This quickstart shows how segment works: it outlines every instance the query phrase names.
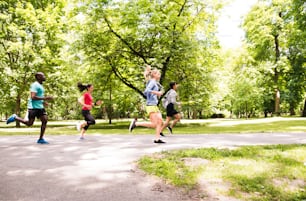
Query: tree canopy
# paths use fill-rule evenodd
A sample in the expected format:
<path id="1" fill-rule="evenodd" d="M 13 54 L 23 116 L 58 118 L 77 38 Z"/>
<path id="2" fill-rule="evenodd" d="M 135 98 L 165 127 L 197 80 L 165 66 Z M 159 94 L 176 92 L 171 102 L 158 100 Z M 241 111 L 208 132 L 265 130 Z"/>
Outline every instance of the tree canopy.
<path id="1" fill-rule="evenodd" d="M 83 1 L 67 0 L 38 1 L 28 0 L 19 1 L 15 0 L 4 1 L 0 0 L 0 19 L 1 28 L 0 37 L 0 69 L 3 75 L 0 79 L 1 86 L 1 114 L 6 116 L 12 113 L 20 114 L 25 113 L 30 83 L 34 81 L 34 73 L 42 70 L 46 75 L 48 80 L 44 83 L 47 93 L 56 97 L 50 108 L 50 117 L 55 119 L 60 118 L 78 118 L 80 114 L 76 99 L 80 95 L 77 91 L 77 82 L 90 83 L 95 85 L 94 98 L 105 100 L 103 107 L 92 111 L 97 117 L 110 119 L 131 116 L 143 116 L 143 92 L 145 85 L 143 74 L 145 63 L 161 71 L 161 83 L 167 91 L 170 80 L 180 83 L 179 96 L 183 104 L 182 111 L 187 118 L 204 118 L 218 112 L 230 117 L 250 117 L 270 113 L 278 114 L 289 113 L 293 115 L 302 111 L 306 113 L 305 104 L 306 69 L 305 64 L 305 3 L 300 0 L 275 0 L 271 1 L 259 0 L 245 17 L 242 26 L 246 33 L 244 46 L 223 53 L 216 35 L 218 17 L 224 2 L 193 0 L 137 0 L 133 1 L 103 0 L 87 0 Z"/>

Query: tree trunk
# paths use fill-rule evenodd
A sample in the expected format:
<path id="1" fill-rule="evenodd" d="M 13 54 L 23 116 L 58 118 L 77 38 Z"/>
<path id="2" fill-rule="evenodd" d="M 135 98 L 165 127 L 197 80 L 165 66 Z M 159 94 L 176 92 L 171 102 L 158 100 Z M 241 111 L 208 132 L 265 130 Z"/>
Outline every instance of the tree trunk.
<path id="1" fill-rule="evenodd" d="M 248 103 L 246 101 L 245 106 L 245 111 L 246 119 L 248 119 Z"/>
<path id="2" fill-rule="evenodd" d="M 199 114 L 199 119 L 200 119 L 204 118 L 202 116 L 202 111 L 200 109 Z"/>
<path id="3" fill-rule="evenodd" d="M 278 89 L 276 89 L 275 92 L 275 112 L 276 116 L 280 116 L 280 93 Z"/>
<path id="4" fill-rule="evenodd" d="M 192 119 L 197 119 L 197 110 L 193 110 L 192 113 Z"/>
<path id="5" fill-rule="evenodd" d="M 16 100 L 16 107 L 15 114 L 17 114 L 17 116 L 20 116 L 21 100 L 20 95 L 19 93 Z M 19 128 L 20 128 L 20 122 L 18 121 L 16 121 L 16 127 Z"/>
<path id="6" fill-rule="evenodd" d="M 267 118 L 268 116 L 269 111 L 266 109 L 264 111 L 264 117 Z"/>
<path id="7" fill-rule="evenodd" d="M 274 71 L 274 84 L 276 88 L 275 89 L 275 113 L 278 117 L 280 114 L 280 92 L 278 86 L 279 73 L 277 68 L 279 59 L 280 59 L 279 41 L 278 37 L 280 36 L 277 33 L 274 37 L 275 47 L 275 66 L 276 64 Z"/>
<path id="8" fill-rule="evenodd" d="M 108 112 L 109 124 L 112 124 L 112 85 L 110 81 L 109 96 L 109 108 Z"/>
<path id="9" fill-rule="evenodd" d="M 306 98 L 305 98 L 303 112 L 302 113 L 302 117 L 306 117 Z"/>
<path id="10" fill-rule="evenodd" d="M 290 116 L 292 116 L 296 115 L 296 113 L 294 109 L 294 107 L 291 103 L 290 106 L 290 110 L 289 108 L 290 112 Z"/>

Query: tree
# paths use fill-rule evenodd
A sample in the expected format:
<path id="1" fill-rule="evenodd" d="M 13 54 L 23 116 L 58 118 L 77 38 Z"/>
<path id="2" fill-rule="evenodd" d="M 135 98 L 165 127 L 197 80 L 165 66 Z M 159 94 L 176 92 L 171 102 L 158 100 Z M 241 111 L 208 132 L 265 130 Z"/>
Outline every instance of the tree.
<path id="1" fill-rule="evenodd" d="M 111 1 L 102 1 L 88 0 L 77 9 L 73 15 L 75 20 L 81 18 L 78 31 L 80 40 L 75 44 L 84 52 L 85 60 L 92 65 L 98 66 L 99 70 L 106 72 L 110 69 L 119 81 L 143 97 L 144 80 L 143 77 L 144 64 L 147 63 L 161 71 L 161 84 L 166 86 L 170 81 L 175 80 L 180 82 L 182 86 L 194 86 L 188 90 L 189 94 L 193 94 L 198 95 L 196 103 L 200 97 L 203 101 L 198 102 L 198 107 L 209 98 L 203 96 L 208 96 L 211 87 L 203 88 L 204 91 L 195 86 L 195 82 L 201 86 L 211 86 L 212 79 L 203 79 L 202 75 L 209 77 L 208 73 L 212 72 L 212 68 L 216 63 L 216 51 L 219 47 L 214 33 L 216 30 L 215 23 L 216 19 L 215 12 L 220 8 L 219 4 L 212 1 L 205 2 L 198 0 L 160 1 L 154 1 L 144 0 L 115 2 Z"/>
<path id="2" fill-rule="evenodd" d="M 287 54 L 288 59 L 292 68 L 290 68 L 286 75 L 287 87 L 287 96 L 288 102 L 290 106 L 290 114 L 295 116 L 295 110 L 304 99 L 304 105 L 306 104 L 306 97 L 305 93 L 306 89 L 306 57 L 305 59 L 306 52 L 305 48 L 306 44 L 306 34 L 305 30 L 306 12 L 305 13 L 306 6 L 305 2 L 300 0 L 293 0 L 292 5 L 290 11 L 288 15 L 286 15 L 286 19 L 288 22 L 287 28 L 288 30 L 287 37 L 288 35 L 288 46 L 289 48 Z M 301 115 L 306 117 L 306 110 L 305 106 Z"/>
<path id="3" fill-rule="evenodd" d="M 47 1 L 21 1 L 11 0 L 9 1 L 0 1 L 0 8 L 1 12 L 0 17 L 1 28 L 0 37 L 0 52 L 1 56 L 0 61 L 2 71 L 5 78 L 3 81 L 6 87 L 2 89 L 2 93 L 6 94 L 11 97 L 8 102 L 7 112 L 14 112 L 20 115 L 22 105 L 26 105 L 26 100 L 29 95 L 28 86 L 34 79 L 34 73 L 38 71 L 43 71 L 47 76 L 58 70 L 60 63 L 59 54 L 62 43 L 60 36 L 62 32 L 61 16 L 63 15 L 64 2 L 60 0 L 51 2 Z"/>
<path id="4" fill-rule="evenodd" d="M 227 107 L 230 111 L 233 114 L 237 117 L 243 117 L 247 118 L 254 117 L 258 115 L 258 111 L 262 110 L 263 104 L 263 87 L 260 86 L 260 81 L 262 80 L 262 76 L 257 68 L 254 67 L 254 60 L 249 54 L 247 50 L 242 47 L 238 50 L 236 50 L 236 55 L 231 55 L 232 59 L 228 61 L 228 71 L 230 72 L 229 81 L 229 88 L 230 90 L 228 95 L 226 98 L 228 101 Z"/>
<path id="5" fill-rule="evenodd" d="M 265 106 L 267 110 L 270 107 L 271 101 L 270 95 L 274 94 L 274 107 L 273 111 L 276 115 L 280 115 L 280 103 L 288 101 L 290 105 L 291 114 L 300 102 L 300 98 L 304 93 L 301 85 L 305 86 L 304 82 L 305 78 L 304 74 L 302 73 L 303 69 L 301 60 L 296 57 L 298 51 L 299 55 L 302 46 L 304 42 L 303 37 L 298 39 L 296 34 L 301 32 L 297 26 L 293 26 L 296 22 L 296 17 L 292 14 L 295 13 L 291 1 L 278 0 L 268 1 L 263 0 L 254 6 L 246 18 L 243 25 L 246 31 L 246 41 L 248 44 L 248 49 L 253 56 L 257 63 L 257 64 L 268 68 L 259 68 L 267 81 L 265 85 Z M 302 36 L 302 34 L 297 35 Z"/>

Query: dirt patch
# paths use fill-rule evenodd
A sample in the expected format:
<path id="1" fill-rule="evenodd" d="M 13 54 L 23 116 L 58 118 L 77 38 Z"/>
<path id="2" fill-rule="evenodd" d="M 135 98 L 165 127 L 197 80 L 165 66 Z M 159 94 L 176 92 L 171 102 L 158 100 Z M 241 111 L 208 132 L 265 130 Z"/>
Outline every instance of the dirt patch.
<path id="1" fill-rule="evenodd" d="M 152 175 L 147 174 L 138 168 L 134 171 L 141 177 L 149 177 L 151 181 L 152 185 L 151 187 L 151 191 L 166 192 L 172 191 L 177 193 L 181 195 L 181 200 L 196 201 L 239 201 L 239 200 L 228 196 L 222 195 L 222 192 L 228 191 L 232 184 L 219 180 L 208 180 L 201 177 L 199 178 L 198 183 L 193 189 L 187 190 L 182 188 L 176 187 L 157 177 Z M 194 168 L 208 164 L 210 161 L 205 159 L 199 158 L 183 158 L 184 163 L 189 167 Z M 162 158 L 161 154 L 154 154 L 154 157 Z"/>
<path id="2" fill-rule="evenodd" d="M 182 188 L 178 187 L 176 187 L 170 184 L 165 180 L 153 175 L 150 175 L 146 173 L 137 167 L 135 166 L 131 171 L 134 173 L 133 178 L 137 180 L 142 181 L 146 180 L 149 185 L 148 188 L 150 188 L 150 192 L 151 191 L 159 193 L 167 194 L 172 198 L 177 198 L 174 200 L 181 201 L 202 201 L 203 199 L 201 199 L 202 195 L 201 191 L 197 189 L 192 190 L 188 191 Z M 210 200 L 209 200 L 205 199 L 205 201 L 212 201 Z"/>
<path id="3" fill-rule="evenodd" d="M 287 179 L 273 179 L 273 184 L 276 186 L 283 186 L 285 187 L 287 191 L 296 191 L 300 189 L 305 188 L 306 184 L 306 182 L 304 180 L 300 179 L 291 180 Z"/>
<path id="4" fill-rule="evenodd" d="M 198 180 L 198 184 L 196 188 L 198 194 L 202 196 L 197 197 L 201 200 L 220 201 L 238 201 L 237 199 L 222 195 L 222 192 L 225 192 L 229 190 L 231 186 L 231 184 L 222 180 L 208 180 L 205 178 L 200 176 Z M 210 160 L 199 158 L 183 158 L 183 160 L 187 166 L 194 168 L 197 167 L 206 165 L 210 163 Z"/>
<path id="5" fill-rule="evenodd" d="M 214 200 L 223 201 L 239 201 L 239 199 L 238 199 L 224 195 L 222 192 L 225 192 L 229 190 L 231 186 L 231 184 L 222 180 L 208 180 L 200 177 L 198 181 L 199 185 L 199 190 L 206 194 L 207 196 L 207 200 Z"/>
<path id="6" fill-rule="evenodd" d="M 210 163 L 210 161 L 206 159 L 198 158 L 182 158 L 182 161 L 184 161 L 185 165 L 191 167 L 197 167 L 205 165 L 209 163 Z"/>

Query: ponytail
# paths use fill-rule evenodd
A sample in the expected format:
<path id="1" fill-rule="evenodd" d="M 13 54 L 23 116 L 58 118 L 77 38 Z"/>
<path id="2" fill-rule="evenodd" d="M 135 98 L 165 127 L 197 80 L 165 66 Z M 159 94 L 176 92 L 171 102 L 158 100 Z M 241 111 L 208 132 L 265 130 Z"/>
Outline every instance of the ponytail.
<path id="1" fill-rule="evenodd" d="M 144 73 L 145 80 L 146 82 L 150 80 L 151 78 L 151 66 L 147 64 L 146 65 Z"/>
<path id="2" fill-rule="evenodd" d="M 84 91 L 86 88 L 86 90 L 93 85 L 91 84 L 89 84 L 85 85 L 79 82 L 78 81 L 77 87 L 78 87 L 80 92 Z"/>

